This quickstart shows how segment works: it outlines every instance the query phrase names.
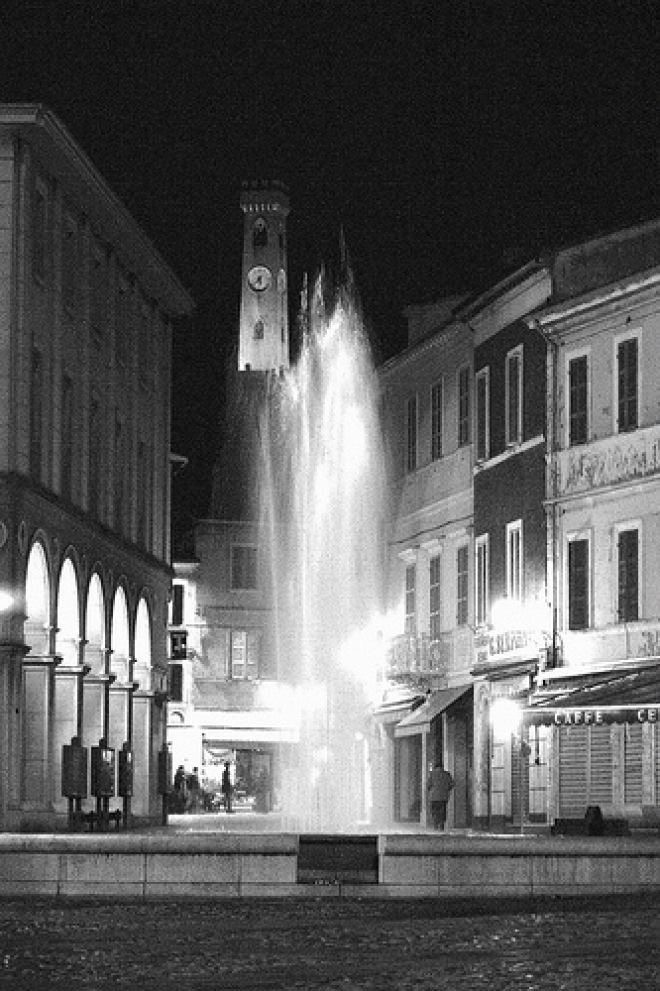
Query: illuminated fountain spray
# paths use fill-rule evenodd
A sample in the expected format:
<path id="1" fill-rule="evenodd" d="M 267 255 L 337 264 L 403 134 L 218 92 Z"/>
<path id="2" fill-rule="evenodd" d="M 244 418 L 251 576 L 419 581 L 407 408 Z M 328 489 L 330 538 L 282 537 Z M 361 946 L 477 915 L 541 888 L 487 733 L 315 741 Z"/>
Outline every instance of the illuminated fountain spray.
<path id="1" fill-rule="evenodd" d="M 380 593 L 382 546 L 383 457 L 377 410 L 377 384 L 361 322 L 349 295 L 341 296 L 330 314 L 325 313 L 318 287 L 298 364 L 282 378 L 274 379 L 262 426 L 264 453 L 264 526 L 270 537 L 269 563 L 274 604 L 273 617 L 279 676 L 287 699 L 285 716 L 293 719 L 297 741 L 284 749 L 278 795 L 283 814 L 302 829 L 325 831 L 358 830 L 372 818 L 374 764 L 377 760 L 369 712 L 378 680 Z"/>

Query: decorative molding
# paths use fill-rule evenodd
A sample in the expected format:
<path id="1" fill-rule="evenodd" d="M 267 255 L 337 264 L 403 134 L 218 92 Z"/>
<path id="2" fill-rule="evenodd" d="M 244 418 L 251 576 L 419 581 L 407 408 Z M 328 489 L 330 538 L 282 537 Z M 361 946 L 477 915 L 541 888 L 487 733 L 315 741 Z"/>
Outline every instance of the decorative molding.
<path id="1" fill-rule="evenodd" d="M 660 429 L 657 425 L 631 433 L 613 435 L 603 440 L 575 448 L 570 448 L 559 453 L 558 489 L 560 497 L 583 493 L 627 482 L 634 482 L 660 474 Z"/>

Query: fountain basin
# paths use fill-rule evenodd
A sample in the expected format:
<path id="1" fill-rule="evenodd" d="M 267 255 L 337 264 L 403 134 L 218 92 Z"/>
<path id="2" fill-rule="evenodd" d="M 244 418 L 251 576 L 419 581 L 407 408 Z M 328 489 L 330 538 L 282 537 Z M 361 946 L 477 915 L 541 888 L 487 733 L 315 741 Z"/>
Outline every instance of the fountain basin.
<path id="1" fill-rule="evenodd" d="M 241 834 L 237 833 L 159 834 L 110 835 L 0 835 L 0 896 L 15 897 L 173 899 L 318 897 L 361 898 L 490 898 L 600 895 L 660 891 L 660 842 L 655 838 L 510 836 L 486 835 L 386 834 L 364 837 L 309 836 L 291 833 Z M 370 876 L 355 876 L 366 864 Z"/>

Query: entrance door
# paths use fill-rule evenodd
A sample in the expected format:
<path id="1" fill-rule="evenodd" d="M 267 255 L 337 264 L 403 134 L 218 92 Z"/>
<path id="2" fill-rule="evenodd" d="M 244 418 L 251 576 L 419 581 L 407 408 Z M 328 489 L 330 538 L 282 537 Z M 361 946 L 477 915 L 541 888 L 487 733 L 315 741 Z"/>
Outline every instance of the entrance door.
<path id="1" fill-rule="evenodd" d="M 453 803 L 453 813 L 449 824 L 456 828 L 464 828 L 470 825 L 472 816 L 470 797 L 470 789 L 472 774 L 472 735 L 466 714 L 461 713 L 448 717 L 448 727 L 449 749 L 453 756 L 453 769 L 450 769 L 454 779 L 453 801 L 450 805 L 450 812 Z"/>

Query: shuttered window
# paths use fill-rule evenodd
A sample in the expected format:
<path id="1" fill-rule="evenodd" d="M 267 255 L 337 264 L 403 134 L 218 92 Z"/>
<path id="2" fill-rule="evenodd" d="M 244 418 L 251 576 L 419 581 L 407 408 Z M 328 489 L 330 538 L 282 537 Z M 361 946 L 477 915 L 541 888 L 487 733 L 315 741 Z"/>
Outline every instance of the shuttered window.
<path id="1" fill-rule="evenodd" d="M 638 579 L 639 559 L 639 552 L 638 531 L 634 529 L 620 531 L 618 538 L 618 622 L 627 622 L 636 621 L 639 617 L 639 583 Z"/>
<path id="2" fill-rule="evenodd" d="M 586 727 L 582 726 L 563 728 L 559 731 L 559 784 L 560 816 L 582 817 L 589 805 L 606 805 L 612 803 L 612 746 L 610 725 Z"/>
<path id="3" fill-rule="evenodd" d="M 624 735 L 624 801 L 626 805 L 642 805 L 643 735 L 643 726 L 638 724 L 627 724 L 622 727 Z"/>
<path id="4" fill-rule="evenodd" d="M 587 539 L 579 539 L 568 542 L 568 625 L 570 630 L 583 629 L 589 627 L 589 574 L 588 570 L 589 544 Z"/>

